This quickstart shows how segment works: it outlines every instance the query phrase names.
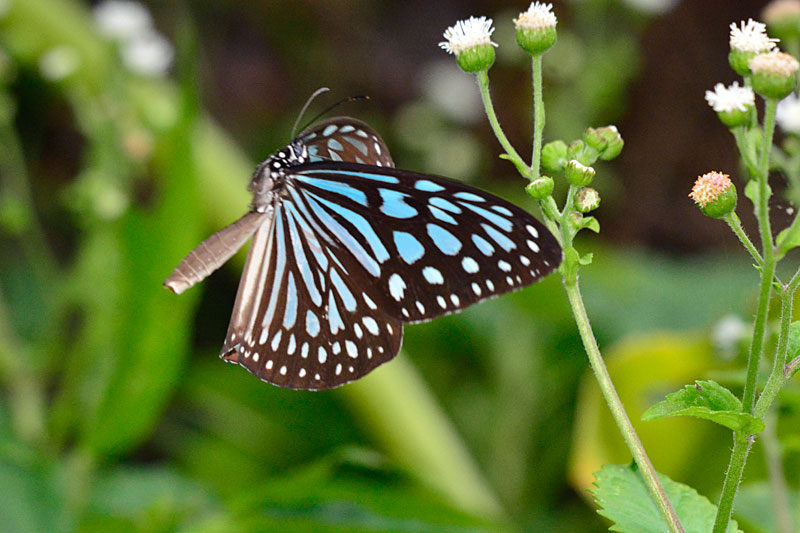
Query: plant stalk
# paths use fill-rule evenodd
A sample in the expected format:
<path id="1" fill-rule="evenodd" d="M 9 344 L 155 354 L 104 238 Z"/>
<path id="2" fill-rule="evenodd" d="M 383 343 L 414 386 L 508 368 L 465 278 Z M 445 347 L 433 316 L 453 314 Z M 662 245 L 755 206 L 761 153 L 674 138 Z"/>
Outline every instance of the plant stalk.
<path id="1" fill-rule="evenodd" d="M 564 278 L 564 284 L 573 313 L 587 354 L 593 371 L 607 404 L 628 448 L 642 473 L 644 480 L 671 532 L 676 533 L 684 531 L 679 519 L 633 426 L 615 389 L 596 342 L 583 302 L 576 275 L 571 279 Z"/>
<path id="2" fill-rule="evenodd" d="M 531 167 L 533 175 L 531 179 L 539 178 L 540 174 L 540 168 L 542 141 L 545 122 L 545 109 L 543 101 L 542 78 L 542 54 L 532 55 L 532 67 L 534 110 L 534 135 L 532 151 L 532 162 Z"/>

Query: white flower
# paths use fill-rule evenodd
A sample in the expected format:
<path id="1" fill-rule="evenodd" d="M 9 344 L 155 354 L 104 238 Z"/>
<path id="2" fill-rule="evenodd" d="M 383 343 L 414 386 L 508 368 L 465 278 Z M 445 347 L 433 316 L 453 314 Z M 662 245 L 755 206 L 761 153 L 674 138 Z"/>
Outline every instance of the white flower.
<path id="1" fill-rule="evenodd" d="M 557 23 L 557 19 L 554 13 L 552 13 L 552 3 L 544 3 L 536 1 L 531 3 L 527 11 L 520 13 L 519 17 L 513 20 L 517 29 L 528 29 L 551 28 L 555 27 Z"/>
<path id="2" fill-rule="evenodd" d="M 781 129 L 788 133 L 800 134 L 800 99 L 797 95 L 793 93 L 779 102 L 777 106 L 776 116 L 776 120 Z"/>
<path id="3" fill-rule="evenodd" d="M 770 51 L 774 49 L 779 39 L 767 37 L 766 24 L 749 19 L 746 23 L 742 21 L 740 28 L 733 22 L 730 26 L 731 30 L 729 43 L 731 49 L 736 51 L 760 53 Z"/>
<path id="4" fill-rule="evenodd" d="M 489 44 L 497 46 L 490 38 L 495 29 L 492 26 L 492 20 L 482 16 L 458 21 L 455 25 L 447 28 L 443 35 L 447 41 L 440 42 L 439 46 L 450 54 L 458 54 L 465 50 L 479 46 Z"/>
<path id="5" fill-rule="evenodd" d="M 121 50 L 122 60 L 126 67 L 133 72 L 147 76 L 160 76 L 165 74 L 171 65 L 174 55 L 174 49 L 167 39 L 155 31 L 149 31 L 136 36 L 124 44 Z"/>
<path id="6" fill-rule="evenodd" d="M 123 41 L 152 30 L 152 18 L 146 7 L 138 2 L 122 0 L 105 0 L 94 8 L 93 15 L 100 32 L 110 38 Z"/>
<path id="7" fill-rule="evenodd" d="M 746 111 L 755 104 L 755 96 L 753 90 L 749 87 L 740 87 L 736 81 L 731 86 L 726 88 L 722 83 L 717 83 L 712 91 L 707 90 L 705 93 L 705 99 L 715 112 L 728 112 L 736 110 L 742 111 Z"/>
<path id="8" fill-rule="evenodd" d="M 59 81 L 65 79 L 77 69 L 80 63 L 80 58 L 76 51 L 72 48 L 67 46 L 58 46 L 42 54 L 39 59 L 39 69 L 42 77 L 50 81 Z"/>

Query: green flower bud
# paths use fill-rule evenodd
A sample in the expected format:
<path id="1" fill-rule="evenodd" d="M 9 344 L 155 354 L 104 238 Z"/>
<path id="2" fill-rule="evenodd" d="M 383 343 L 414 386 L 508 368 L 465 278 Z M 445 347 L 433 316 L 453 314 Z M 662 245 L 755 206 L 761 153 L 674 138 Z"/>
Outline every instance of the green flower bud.
<path id="1" fill-rule="evenodd" d="M 751 59 L 749 65 L 752 72 L 752 85 L 755 92 L 767 98 L 783 99 L 792 92 L 796 84 L 796 73 L 800 65 L 794 57 L 782 52 L 771 52 L 764 54 L 760 54 Z"/>
<path id="2" fill-rule="evenodd" d="M 592 167 L 581 164 L 578 160 L 572 159 L 566 164 L 566 176 L 569 183 L 575 186 L 584 187 L 591 183 L 595 175 L 595 171 Z"/>
<path id="3" fill-rule="evenodd" d="M 729 64 L 736 73 L 744 77 L 749 76 L 751 73 L 749 66 L 750 60 L 757 55 L 755 52 L 742 51 L 738 50 L 731 50 L 729 53 Z"/>
<path id="4" fill-rule="evenodd" d="M 720 218 L 734 211 L 737 203 L 737 192 L 728 175 L 718 172 L 709 172 L 697 178 L 695 183 L 689 196 L 693 199 L 705 215 L 715 219 Z"/>
<path id="5" fill-rule="evenodd" d="M 516 28 L 516 40 L 520 47 L 533 55 L 541 55 L 555 44 L 557 38 L 556 25 L 558 20 L 552 12 L 552 4 L 544 4 L 537 1 L 531 3 L 527 11 L 523 12 L 514 21 Z"/>
<path id="6" fill-rule="evenodd" d="M 534 180 L 526 186 L 526 190 L 531 197 L 537 200 L 543 200 L 552 194 L 554 187 L 554 180 L 547 176 L 543 176 Z"/>
<path id="7" fill-rule="evenodd" d="M 579 159 L 583 153 L 585 148 L 585 143 L 581 140 L 576 140 L 568 145 L 567 152 L 567 159 Z"/>
<path id="8" fill-rule="evenodd" d="M 547 171 L 555 174 L 563 170 L 567 161 L 567 146 L 562 140 L 557 140 L 546 144 L 542 150 L 542 157 L 541 159 L 542 165 Z"/>
<path id="9" fill-rule="evenodd" d="M 773 0 L 764 9 L 761 17 L 767 25 L 770 34 L 783 41 L 789 41 L 800 38 L 800 3 L 796 0 Z"/>
<path id="10" fill-rule="evenodd" d="M 575 209 L 582 213 L 586 213 L 598 208 L 600 204 L 600 197 L 598 192 L 592 188 L 585 187 L 579 190 L 576 194 L 574 200 L 574 204 Z"/>
<path id="11" fill-rule="evenodd" d="M 439 43 L 440 47 L 449 53 L 456 56 L 457 63 L 462 70 L 472 73 L 485 70 L 491 67 L 495 59 L 494 47 L 498 46 L 489 39 L 494 30 L 492 26 L 492 19 L 471 17 L 469 19 L 457 21 L 456 25 L 449 27 L 444 33 L 444 37 L 448 40 Z"/>
<path id="12" fill-rule="evenodd" d="M 586 145 L 594 149 L 599 153 L 603 152 L 607 146 L 608 142 L 606 138 L 595 128 L 588 128 L 583 132 L 582 138 Z"/>
<path id="13" fill-rule="evenodd" d="M 456 61 L 460 68 L 466 72 L 473 73 L 490 68 L 494 62 L 495 58 L 495 51 L 493 45 L 480 45 L 460 52 L 456 56 Z"/>
<path id="14" fill-rule="evenodd" d="M 597 131 L 606 141 L 606 147 L 600 155 L 600 159 L 608 161 L 616 158 L 621 152 L 624 146 L 624 141 L 615 125 L 611 125 L 598 129 Z"/>

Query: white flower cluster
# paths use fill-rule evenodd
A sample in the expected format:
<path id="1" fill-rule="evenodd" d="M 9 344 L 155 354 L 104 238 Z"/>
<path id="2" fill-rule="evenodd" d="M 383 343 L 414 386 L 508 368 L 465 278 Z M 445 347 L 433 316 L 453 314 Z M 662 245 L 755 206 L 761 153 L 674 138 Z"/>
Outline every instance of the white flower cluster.
<path id="1" fill-rule="evenodd" d="M 458 54 L 465 50 L 473 48 L 480 45 L 490 44 L 497 47 L 497 44 L 491 41 L 491 36 L 494 31 L 492 24 L 492 20 L 482 16 L 480 17 L 471 17 L 465 20 L 460 20 L 453 26 L 447 28 L 443 35 L 447 41 L 440 42 L 439 46 L 450 54 Z"/>
<path id="2" fill-rule="evenodd" d="M 155 77 L 165 75 L 174 59 L 174 49 L 170 42 L 154 28 L 152 18 L 146 7 L 138 2 L 125 0 L 104 0 L 93 9 L 94 19 L 101 33 L 120 43 L 122 60 L 127 69 L 138 74 Z"/>
<path id="3" fill-rule="evenodd" d="M 731 49 L 743 52 L 747 52 L 760 53 L 772 51 L 776 46 L 778 39 L 768 37 L 765 24 L 751 19 L 749 19 L 746 23 L 742 21 L 738 27 L 734 22 L 730 26 L 731 29 L 729 43 Z"/>
<path id="4" fill-rule="evenodd" d="M 735 81 L 730 87 L 726 87 L 721 83 L 716 84 L 713 91 L 706 90 L 705 99 L 715 112 L 728 112 L 736 110 L 745 111 L 755 105 L 755 96 L 753 90 L 749 87 L 742 87 Z"/>

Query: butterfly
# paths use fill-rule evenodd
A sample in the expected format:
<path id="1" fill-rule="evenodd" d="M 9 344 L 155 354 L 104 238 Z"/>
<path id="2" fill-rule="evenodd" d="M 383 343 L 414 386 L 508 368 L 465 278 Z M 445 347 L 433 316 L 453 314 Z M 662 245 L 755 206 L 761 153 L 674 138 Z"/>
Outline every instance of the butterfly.
<path id="1" fill-rule="evenodd" d="M 218 269 L 252 236 L 252 242 L 241 279 L 220 358 L 241 365 L 262 380 L 285 388 L 318 390 L 332 388 L 360 378 L 394 357 L 400 349 L 404 323 L 422 322 L 460 310 L 482 300 L 529 285 L 558 268 L 563 255 L 557 239 L 535 218 L 520 208 L 493 195 L 450 179 L 396 169 L 385 142 L 368 124 L 345 116 L 324 121 L 300 133 L 290 144 L 259 164 L 248 187 L 253 196 L 249 213 L 199 244 L 178 266 L 163 285 L 179 294 Z"/>

